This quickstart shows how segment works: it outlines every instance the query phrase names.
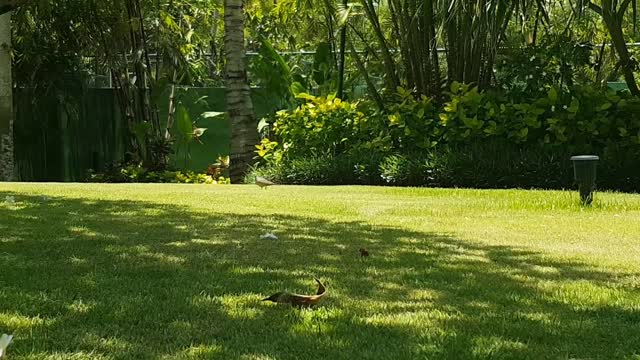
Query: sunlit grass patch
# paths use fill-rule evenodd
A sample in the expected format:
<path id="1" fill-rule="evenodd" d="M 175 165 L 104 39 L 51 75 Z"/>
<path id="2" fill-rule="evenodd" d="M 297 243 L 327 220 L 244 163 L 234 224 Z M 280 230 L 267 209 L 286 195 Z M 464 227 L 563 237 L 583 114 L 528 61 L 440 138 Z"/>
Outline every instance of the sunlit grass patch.
<path id="1" fill-rule="evenodd" d="M 598 193 L 593 207 L 581 208 L 576 193 L 559 191 L 412 189 L 373 187 L 273 187 L 263 191 L 251 186 L 114 185 L 76 184 L 0 184 L 0 200 L 13 195 L 14 203 L 0 203 L 0 331 L 17 335 L 10 349 L 11 359 L 419 359 L 554 359 L 558 358 L 631 359 L 640 352 L 640 195 Z M 316 291 L 313 277 L 321 278 L 330 291 L 320 306 L 309 311 L 260 301 L 278 290 L 310 295 Z M 277 234 L 278 240 L 260 238 L 267 232 Z M 370 256 L 362 258 L 359 248 L 365 248 Z"/>

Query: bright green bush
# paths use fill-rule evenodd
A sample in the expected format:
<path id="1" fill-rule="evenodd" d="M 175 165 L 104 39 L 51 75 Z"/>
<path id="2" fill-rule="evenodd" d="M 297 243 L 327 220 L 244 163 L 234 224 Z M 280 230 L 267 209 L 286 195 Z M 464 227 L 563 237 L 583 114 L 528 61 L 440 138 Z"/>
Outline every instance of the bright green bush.
<path id="1" fill-rule="evenodd" d="M 586 86 L 562 87 L 547 87 L 541 96 L 531 99 L 510 95 L 479 91 L 469 85 L 454 83 L 440 105 L 427 98 L 415 99 L 407 90 L 399 89 L 382 113 L 366 102 L 348 103 L 332 98 L 324 98 L 305 95 L 306 102 L 295 110 L 279 112 L 272 126 L 273 139 L 266 139 L 256 147 L 268 170 L 283 183 L 310 184 L 383 184 L 403 186 L 455 186 L 488 188 L 517 187 L 563 188 L 573 185 L 569 156 L 580 153 L 593 153 L 602 156 L 600 183 L 605 188 L 633 191 L 640 191 L 640 100 L 628 94 Z"/>
<path id="2" fill-rule="evenodd" d="M 506 139 L 515 144 L 566 145 L 571 149 L 602 148 L 613 143 L 634 146 L 640 146 L 640 100 L 624 93 L 617 93 L 611 90 L 606 91 L 590 87 L 576 87 L 562 91 L 554 87 L 549 87 L 544 97 L 528 100 L 516 101 L 505 96 L 488 93 L 481 93 L 467 85 L 454 83 L 440 114 L 441 125 L 446 129 L 442 138 L 449 144 L 465 143 L 473 139 L 492 138 Z"/>
<path id="3" fill-rule="evenodd" d="M 272 129 L 280 145 L 277 149 L 270 149 L 281 153 L 277 158 L 285 157 L 292 158 L 303 156 L 307 157 L 314 156 L 332 156 L 346 152 L 353 148 L 357 148 L 361 143 L 369 143 L 367 118 L 363 112 L 359 110 L 359 104 L 346 102 L 334 97 L 316 97 L 306 94 L 301 94 L 307 102 L 292 111 L 281 111 L 276 114 Z M 268 150 L 268 144 L 263 143 L 260 145 L 266 145 L 264 150 Z M 271 151 L 266 151 L 264 155 L 272 154 Z"/>
<path id="4" fill-rule="evenodd" d="M 602 148 L 614 144 L 629 146 L 640 146 L 640 100 L 627 94 L 591 87 L 578 86 L 563 90 L 553 87 L 548 87 L 543 97 L 532 99 L 511 99 L 504 95 L 480 92 L 475 88 L 465 84 L 454 83 L 446 94 L 446 101 L 440 106 L 435 105 L 431 99 L 424 98 L 417 100 L 405 90 L 399 89 L 394 99 L 383 114 L 373 110 L 368 104 L 343 102 L 338 99 L 305 95 L 306 103 L 292 111 L 282 111 L 278 113 L 273 124 L 274 142 L 265 139 L 259 146 L 259 155 L 264 158 L 279 152 L 292 158 L 301 156 L 336 155 L 362 150 L 373 151 L 385 154 L 420 152 L 435 148 L 440 144 L 462 144 L 484 139 L 505 139 L 514 144 L 565 145 L 575 150 Z"/>
<path id="5" fill-rule="evenodd" d="M 380 137 L 387 140 L 384 141 L 392 146 L 386 148 L 387 152 L 394 151 L 403 153 L 422 152 L 434 148 L 438 143 L 444 130 L 440 124 L 438 119 L 437 108 L 432 99 L 423 96 L 421 99 L 416 100 L 410 92 L 399 87 L 394 97 L 393 102 L 389 103 L 385 114 L 377 114 L 373 115 L 382 117 L 382 121 L 375 122 L 378 127 L 377 132 Z"/>

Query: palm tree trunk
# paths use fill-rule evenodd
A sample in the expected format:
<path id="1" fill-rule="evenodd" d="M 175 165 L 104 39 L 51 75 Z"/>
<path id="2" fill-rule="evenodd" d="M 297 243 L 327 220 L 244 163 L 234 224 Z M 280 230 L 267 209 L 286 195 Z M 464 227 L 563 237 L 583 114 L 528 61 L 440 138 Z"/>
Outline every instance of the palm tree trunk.
<path id="1" fill-rule="evenodd" d="M 224 0 L 224 11 L 225 33 L 224 37 L 226 64 L 226 109 L 231 125 L 230 170 L 230 177 L 232 182 L 239 183 L 248 170 L 253 160 L 255 146 L 258 142 L 257 123 L 255 117 L 245 66 L 244 27 L 244 16 L 242 0 Z"/>
<path id="2" fill-rule="evenodd" d="M 0 181 L 9 181 L 13 180 L 14 164 L 13 139 L 13 100 L 12 93 L 13 89 L 12 82 L 12 73 L 10 52 L 11 46 L 11 11 L 0 16 Z"/>

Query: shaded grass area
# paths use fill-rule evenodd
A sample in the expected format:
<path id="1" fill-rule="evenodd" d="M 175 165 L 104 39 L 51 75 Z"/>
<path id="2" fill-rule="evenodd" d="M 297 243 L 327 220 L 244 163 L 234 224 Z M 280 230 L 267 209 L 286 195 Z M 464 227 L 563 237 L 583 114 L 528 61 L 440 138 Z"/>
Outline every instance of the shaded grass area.
<path id="1" fill-rule="evenodd" d="M 640 265 L 633 265 L 634 253 L 618 268 L 613 260 L 602 264 L 596 257 L 571 255 L 540 245 L 505 245 L 499 238 L 505 230 L 476 224 L 488 233 L 460 230 L 436 219 L 450 215 L 446 210 L 461 207 L 477 222 L 487 217 L 507 223 L 518 217 L 531 217 L 520 230 L 532 237 L 547 237 L 536 228 L 536 216 L 559 216 L 559 222 L 586 216 L 580 209 L 520 211 L 498 209 L 505 197 L 527 196 L 527 192 L 489 193 L 498 208 L 475 211 L 467 205 L 474 203 L 474 192 L 450 189 L 446 193 L 362 188 L 280 188 L 262 192 L 252 187 L 53 185 L 0 185 L 0 202 L 8 195 L 16 196 L 16 204 L 0 203 L 0 331 L 17 335 L 10 359 L 154 359 L 158 358 L 219 359 L 567 359 L 571 358 L 634 359 L 640 354 Z M 277 291 L 314 292 L 313 276 L 323 279 L 329 288 L 329 298 L 316 310 L 296 310 L 260 302 L 261 298 Z M 604 194 L 627 205 L 591 210 L 590 217 L 636 215 L 640 206 L 639 198 Z M 611 227 L 612 234 L 640 246 L 640 234 L 631 217 L 626 227 Z M 429 213 L 415 204 L 419 201 L 441 204 Z M 269 230 L 278 233 L 279 240 L 260 240 L 259 235 Z M 357 248 L 366 247 L 372 255 L 367 259 L 358 257 Z M 471 229 L 472 223 L 462 215 L 458 223 Z M 565 231 L 581 234 L 580 226 Z M 557 242 L 571 242 L 558 235 Z"/>

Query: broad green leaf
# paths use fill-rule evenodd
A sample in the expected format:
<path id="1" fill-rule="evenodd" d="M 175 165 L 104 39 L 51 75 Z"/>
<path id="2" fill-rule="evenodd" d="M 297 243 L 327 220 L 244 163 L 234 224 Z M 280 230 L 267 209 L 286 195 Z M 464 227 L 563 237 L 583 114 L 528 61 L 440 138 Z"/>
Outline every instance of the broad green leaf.
<path id="1" fill-rule="evenodd" d="M 307 93 L 300 93 L 296 95 L 296 98 L 301 99 L 312 101 L 316 100 L 316 97 Z"/>
<path id="2" fill-rule="evenodd" d="M 352 7 L 345 7 L 347 8 L 343 8 L 339 9 L 338 14 L 338 26 L 343 28 L 346 24 L 350 16 L 352 11 Z"/>
<path id="3" fill-rule="evenodd" d="M 258 133 L 262 133 L 264 129 L 268 127 L 269 125 L 267 118 L 262 118 L 259 123 L 257 129 Z"/>
<path id="4" fill-rule="evenodd" d="M 176 120 L 178 129 L 184 140 L 188 142 L 192 139 L 193 133 L 193 124 L 191 120 L 190 116 L 186 108 L 181 104 L 177 106 L 176 116 Z"/>
<path id="5" fill-rule="evenodd" d="M 223 112 L 205 112 L 201 114 L 202 119 L 203 118 L 207 118 L 205 119 L 212 118 L 221 117 L 225 115 L 227 113 Z"/>
<path id="6" fill-rule="evenodd" d="M 322 42 L 317 46 L 314 58 L 313 71 L 313 77 L 317 84 L 322 85 L 330 76 L 330 69 L 333 62 L 333 58 L 330 44 L 327 42 Z"/>
<path id="7" fill-rule="evenodd" d="M 296 81 L 291 84 L 290 89 L 291 93 L 296 97 L 300 94 L 306 92 L 307 90 L 300 82 Z"/>
<path id="8" fill-rule="evenodd" d="M 528 135 L 529 129 L 527 128 L 523 128 L 518 132 L 518 136 L 523 139 L 525 139 Z"/>
<path id="9" fill-rule="evenodd" d="M 598 111 L 605 111 L 611 108 L 613 104 L 611 102 L 607 102 L 598 107 Z"/>
<path id="10" fill-rule="evenodd" d="M 205 100 L 209 97 L 206 95 L 200 97 L 194 101 L 194 104 L 197 104 L 208 105 L 208 102 Z"/>
<path id="11" fill-rule="evenodd" d="M 555 88 L 554 87 L 550 87 L 548 93 L 548 97 L 552 104 L 554 104 L 557 102 L 558 98 L 558 94 Z"/>
<path id="12" fill-rule="evenodd" d="M 569 112 L 574 114 L 578 112 L 579 108 L 579 101 L 575 98 L 574 98 L 571 103 L 568 109 Z"/>

